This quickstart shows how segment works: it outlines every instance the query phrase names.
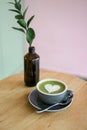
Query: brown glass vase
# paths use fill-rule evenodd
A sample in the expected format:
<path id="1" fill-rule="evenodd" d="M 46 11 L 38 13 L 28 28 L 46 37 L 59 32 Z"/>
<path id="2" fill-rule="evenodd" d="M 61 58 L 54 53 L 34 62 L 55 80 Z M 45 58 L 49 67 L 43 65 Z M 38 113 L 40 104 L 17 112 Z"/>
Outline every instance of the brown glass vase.
<path id="1" fill-rule="evenodd" d="M 35 47 L 29 47 L 29 51 L 24 57 L 24 81 L 26 86 L 32 87 L 36 85 L 39 80 L 39 62 L 40 58 L 38 54 L 35 53 Z"/>

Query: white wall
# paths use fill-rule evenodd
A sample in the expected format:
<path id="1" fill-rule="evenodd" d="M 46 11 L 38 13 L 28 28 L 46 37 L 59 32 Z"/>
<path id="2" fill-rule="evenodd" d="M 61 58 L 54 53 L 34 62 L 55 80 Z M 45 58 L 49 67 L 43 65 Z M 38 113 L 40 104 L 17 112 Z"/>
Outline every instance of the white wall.
<path id="1" fill-rule="evenodd" d="M 33 44 L 36 48 L 36 50 L 39 54 L 41 59 L 40 63 L 41 68 L 46 69 L 53 70 L 70 73 L 73 74 L 81 75 L 82 76 L 87 77 L 87 0 L 34 0 L 28 1 L 30 0 L 25 0 L 26 5 L 29 5 L 29 9 L 28 11 L 27 18 L 35 14 L 35 17 L 31 25 L 35 29 L 36 33 L 36 38 L 33 43 Z"/>

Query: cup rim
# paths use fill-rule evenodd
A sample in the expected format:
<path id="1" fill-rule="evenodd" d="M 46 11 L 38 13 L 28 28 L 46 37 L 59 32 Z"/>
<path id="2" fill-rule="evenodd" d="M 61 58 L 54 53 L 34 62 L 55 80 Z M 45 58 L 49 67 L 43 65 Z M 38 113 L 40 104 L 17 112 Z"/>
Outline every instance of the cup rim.
<path id="1" fill-rule="evenodd" d="M 36 89 L 41 93 L 45 95 L 47 95 L 54 96 L 64 94 L 62 93 L 66 92 L 67 88 L 67 85 L 64 81 L 52 78 L 45 78 L 47 79 L 43 79 L 38 82 L 36 86 Z M 39 84 L 43 83 L 44 82 L 46 81 L 56 81 L 62 83 L 65 87 L 65 88 L 62 92 L 58 93 L 46 93 L 40 90 L 39 88 Z"/>

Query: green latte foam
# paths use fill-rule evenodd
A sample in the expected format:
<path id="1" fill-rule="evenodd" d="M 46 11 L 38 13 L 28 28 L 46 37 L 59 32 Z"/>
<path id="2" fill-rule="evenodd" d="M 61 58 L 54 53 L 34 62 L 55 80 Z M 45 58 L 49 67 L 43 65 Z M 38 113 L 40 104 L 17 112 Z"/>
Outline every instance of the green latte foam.
<path id="1" fill-rule="evenodd" d="M 57 81 L 46 81 L 40 84 L 39 85 L 39 89 L 43 92 L 49 94 L 49 92 L 46 90 L 45 85 L 49 84 L 54 85 L 56 85 L 61 86 L 59 87 L 61 88 L 56 91 L 50 93 L 51 94 L 56 94 L 61 92 L 64 91 L 65 87 L 66 86 L 62 83 Z"/>

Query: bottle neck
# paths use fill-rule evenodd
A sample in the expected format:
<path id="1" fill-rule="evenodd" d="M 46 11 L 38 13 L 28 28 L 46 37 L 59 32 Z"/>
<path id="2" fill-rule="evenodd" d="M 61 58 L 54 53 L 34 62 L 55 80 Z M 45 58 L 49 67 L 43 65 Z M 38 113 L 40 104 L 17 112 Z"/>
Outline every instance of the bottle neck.
<path id="1" fill-rule="evenodd" d="M 31 46 L 33 47 L 29 47 L 29 53 L 31 54 L 35 53 L 35 47 Z"/>

